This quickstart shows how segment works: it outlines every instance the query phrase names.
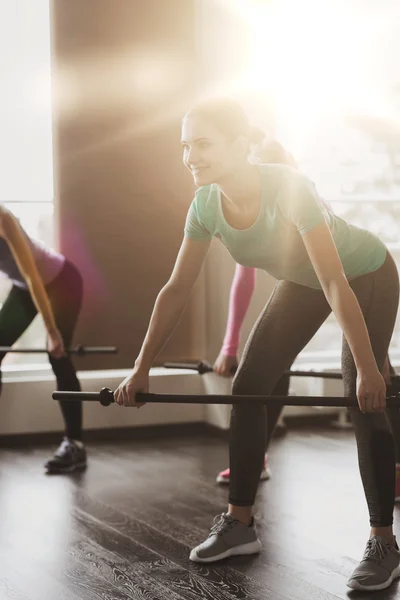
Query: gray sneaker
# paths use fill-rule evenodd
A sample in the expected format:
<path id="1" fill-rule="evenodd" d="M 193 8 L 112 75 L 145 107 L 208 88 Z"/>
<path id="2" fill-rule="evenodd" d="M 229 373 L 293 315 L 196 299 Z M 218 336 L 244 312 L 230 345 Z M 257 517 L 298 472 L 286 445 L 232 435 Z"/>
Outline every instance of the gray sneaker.
<path id="1" fill-rule="evenodd" d="M 257 536 L 254 517 L 250 526 L 246 526 L 227 513 L 223 513 L 214 517 L 214 523 L 207 539 L 192 550 L 189 557 L 191 561 L 206 563 L 220 560 L 233 555 L 251 554 L 260 552 L 262 546 L 260 541 Z"/>
<path id="2" fill-rule="evenodd" d="M 73 440 L 70 439 L 65 436 L 59 447 L 52 458 L 51 458 L 46 462 L 45 467 L 48 473 L 68 473 L 85 469 L 87 465 L 86 451 L 84 447 L 79 445 Z"/>
<path id="3" fill-rule="evenodd" d="M 362 590 L 371 591 L 384 589 L 390 586 L 394 579 L 400 576 L 400 552 L 396 541 L 395 547 L 389 544 L 386 538 L 381 536 L 372 536 L 367 543 L 363 558 L 360 564 L 354 571 L 347 584 L 351 588 L 355 590 Z"/>

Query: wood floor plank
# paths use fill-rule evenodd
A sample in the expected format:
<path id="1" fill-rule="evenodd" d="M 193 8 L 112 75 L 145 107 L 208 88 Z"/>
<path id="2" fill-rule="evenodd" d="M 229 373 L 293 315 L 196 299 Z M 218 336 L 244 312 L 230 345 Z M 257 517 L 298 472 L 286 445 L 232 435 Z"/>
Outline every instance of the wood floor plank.
<path id="1" fill-rule="evenodd" d="M 152 576 L 157 578 L 161 581 L 168 581 L 168 586 L 178 593 L 188 593 L 188 584 L 193 593 L 205 598 L 226 600 L 234 598 L 256 598 L 259 586 L 248 578 L 235 572 L 227 566 L 219 567 L 212 565 L 198 565 L 188 560 L 189 548 L 165 532 L 161 533 L 156 529 L 113 508 L 87 496 L 82 492 L 77 499 L 77 506 L 84 512 L 98 520 L 99 524 L 111 528 L 125 537 L 123 552 L 127 552 L 127 547 L 134 547 L 138 544 L 148 547 L 160 557 L 157 563 L 148 562 L 145 567 Z M 266 587 L 262 589 L 266 600 L 270 598 L 275 600 L 286 599 L 287 595 L 280 593 L 276 594 Z"/>
<path id="2" fill-rule="evenodd" d="M 160 530 L 171 532 L 191 547 L 198 544 L 208 533 L 213 517 L 217 512 L 221 512 L 221 507 L 216 506 L 213 501 L 207 498 L 207 492 L 212 490 L 203 490 L 202 485 L 198 485 L 195 493 L 186 491 L 184 496 L 185 500 L 190 493 L 191 507 L 196 506 L 197 517 L 196 526 L 183 509 L 183 501 L 174 502 L 172 490 L 168 497 L 164 497 L 157 502 L 150 498 L 146 504 L 143 498 L 138 498 L 136 490 L 135 499 L 130 500 L 123 497 L 118 498 L 119 490 L 111 488 L 107 495 L 107 500 L 114 505 L 118 504 L 124 511 L 148 522 Z M 319 557 L 314 554 L 306 558 L 303 554 L 300 559 L 296 554 L 284 551 L 283 547 L 272 543 L 265 534 L 268 541 L 264 541 L 264 547 L 268 549 L 268 560 L 273 561 L 275 555 L 276 567 L 284 560 L 284 566 L 292 569 L 297 577 L 297 591 L 302 589 L 298 576 L 303 575 L 305 570 L 311 573 L 312 580 L 310 584 L 316 584 L 315 577 L 315 561 Z M 338 572 L 336 591 L 345 589 L 348 573 L 343 573 L 342 564 L 337 564 L 336 568 Z M 265 578 L 270 585 L 270 579 L 268 575 L 268 565 L 265 565 Z M 198 507 L 204 510 L 206 505 L 208 509 L 208 514 L 202 514 Z M 323 592 L 316 588 L 316 597 Z M 166 512 L 164 508 L 165 504 L 170 508 Z M 175 512 L 179 503 L 178 515 Z M 158 509 L 153 508 L 156 502 Z M 356 566 L 355 560 L 351 568 Z M 171 513 L 176 514 L 175 520 Z M 173 491 L 178 493 L 179 489 Z M 317 549 L 313 545 L 313 550 Z M 157 472 L 153 475 L 158 476 Z"/>
<path id="3" fill-rule="evenodd" d="M 129 513 L 133 512 L 144 519 L 150 514 L 154 523 L 145 527 L 145 522 L 137 519 L 133 522 L 131 517 L 125 514 L 121 523 L 121 514 L 117 515 L 115 510 L 112 515 L 105 505 L 96 504 L 85 498 L 81 509 L 90 511 L 100 522 L 105 523 L 128 535 L 134 540 L 144 544 L 161 553 L 172 560 L 189 569 L 204 569 L 192 563 L 188 560 L 190 545 L 182 545 L 182 541 L 186 542 L 191 529 L 183 526 L 179 528 L 179 521 L 174 522 L 173 527 L 166 533 L 165 523 L 166 519 L 160 510 L 159 515 L 159 521 L 154 522 L 155 516 L 154 509 L 149 510 L 149 514 L 144 507 L 142 513 L 140 509 L 127 509 Z M 282 569 L 276 564 L 274 577 L 269 576 L 267 567 L 263 578 L 264 584 L 256 583 L 243 573 L 240 575 L 231 568 L 229 560 L 218 563 L 223 566 L 219 567 L 208 565 L 205 569 L 208 578 L 213 577 L 214 583 L 216 582 L 231 593 L 237 595 L 239 583 L 246 588 L 240 597 L 246 598 L 252 593 L 274 594 L 272 597 L 287 596 L 287 588 L 291 593 L 290 598 L 302 598 L 307 591 L 308 597 L 314 598 L 333 598 L 334 596 L 314 587 L 310 584 L 302 582 L 291 576 L 290 572 Z M 160 534 L 160 530 L 169 537 L 167 545 Z M 245 560 L 249 564 L 258 559 L 255 556 Z M 233 581 L 232 588 L 227 587 L 229 581 Z M 138 530 L 138 522 L 142 523 Z"/>
<path id="4" fill-rule="evenodd" d="M 23 594 L 30 600 L 69 600 L 86 600 L 86 598 L 75 594 L 59 581 L 53 578 L 47 574 L 42 564 L 24 558 L 23 551 L 18 557 L 5 551 L 3 544 L 1 544 L 0 555 L 0 561 L 1 565 L 0 570 L 1 575 L 7 574 L 7 579 Z M 7 596 L 4 596 L 4 600 L 8 600 Z"/>
<path id="5" fill-rule="evenodd" d="M 49 456 L 49 448 L 0 449 L 0 597 L 21 600 L 140 600 L 196 600 L 201 597 L 210 600 L 330 600 L 353 597 L 346 587 L 347 578 L 360 559 L 368 533 L 367 512 L 358 471 L 354 434 L 332 429 L 291 431 L 285 437 L 274 440 L 269 453 L 273 474 L 271 481 L 260 485 L 256 506 L 259 534 L 264 546 L 259 556 L 235 557 L 214 564 L 200 565 L 188 560 L 190 550 L 207 536 L 214 516 L 227 509 L 228 489 L 214 484 L 217 471 L 227 466 L 227 441 L 202 434 L 133 442 L 91 444 L 89 448 L 89 467 L 86 472 L 65 477 L 44 477 L 42 464 Z M 375 600 L 400 600 L 399 585 L 397 581 L 390 589 L 374 593 Z M 400 512 L 395 511 L 395 525 L 400 528 Z M 371 598 L 370 594 L 358 594 L 354 598 Z"/>
<path id="6" fill-rule="evenodd" d="M 63 562 L 58 568 L 49 560 L 44 562 L 43 553 L 39 561 L 30 547 L 19 547 L 19 558 L 20 564 L 16 569 L 32 587 L 40 580 L 39 587 L 45 583 L 49 598 L 62 597 L 66 599 L 95 600 L 129 600 L 128 596 L 113 586 L 106 580 L 91 572 L 78 560 L 70 554 L 65 553 Z M 146 592 L 136 597 L 142 599 L 153 600 L 152 594 Z M 35 589 L 35 598 L 41 597 Z"/>
<path id="7" fill-rule="evenodd" d="M 302 554 L 300 560 L 296 555 L 286 551 L 284 564 L 285 568 L 294 570 L 296 576 L 301 575 L 305 581 L 311 581 L 312 584 L 323 586 L 327 579 L 327 575 L 330 575 L 331 582 L 336 584 L 328 589 L 341 597 L 345 597 L 346 591 L 346 582 L 349 575 L 357 564 L 357 559 L 352 559 L 348 557 L 340 557 L 340 562 L 335 556 L 334 558 L 329 548 L 325 548 L 325 558 L 321 547 L 319 555 L 310 557 L 307 565 Z M 272 544 L 268 538 L 269 530 L 266 535 L 269 548 L 268 560 L 274 559 L 271 555 L 271 548 L 278 548 L 276 553 L 281 559 L 282 551 L 282 547 Z M 192 501 L 197 505 L 202 502 L 201 484 L 196 487 L 196 498 Z M 170 507 L 174 505 L 169 497 L 162 499 Z M 293 540 L 288 537 L 288 543 L 293 545 Z M 214 505 L 211 512 L 215 515 L 216 509 Z M 174 494 L 180 493 L 180 489 L 174 490 Z M 186 539 L 190 539 L 190 535 L 194 531 L 190 531 Z M 156 471 L 153 476 L 158 478 L 158 472 Z M 261 569 L 268 571 L 262 564 Z M 191 544 L 196 541 L 199 539 L 190 541 Z M 207 522 L 207 529 L 211 523 Z M 126 474 L 126 468 L 122 469 Z M 337 445 L 333 442 L 332 447 Z M 318 563 L 314 564 L 317 559 Z M 293 569 L 297 566 L 297 570 Z M 334 576 L 338 573 L 338 577 Z"/>
<path id="8" fill-rule="evenodd" d="M 0 598 L 4 600 L 31 600 L 28 596 L 24 594 L 12 583 L 6 578 L 0 578 Z"/>

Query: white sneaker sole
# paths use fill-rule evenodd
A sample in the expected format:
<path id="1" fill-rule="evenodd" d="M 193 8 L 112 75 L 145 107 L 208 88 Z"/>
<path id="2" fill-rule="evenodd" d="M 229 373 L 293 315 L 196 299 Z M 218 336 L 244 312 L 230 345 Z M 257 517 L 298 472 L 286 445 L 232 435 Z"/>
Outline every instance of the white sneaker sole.
<path id="1" fill-rule="evenodd" d="M 356 581 L 351 581 L 347 583 L 348 587 L 354 590 L 367 591 L 376 591 L 384 589 L 388 587 L 392 584 L 394 580 L 400 576 L 400 564 L 392 573 L 390 577 L 386 582 L 379 584 L 368 586 L 363 585 Z"/>
<path id="2" fill-rule="evenodd" d="M 269 480 L 271 476 L 271 472 L 269 468 L 268 467 L 265 471 L 264 468 L 262 472 L 261 471 L 260 481 L 264 481 Z M 216 479 L 217 484 L 229 484 L 230 482 L 230 477 L 226 477 L 222 476 L 219 474 Z"/>
<path id="3" fill-rule="evenodd" d="M 192 550 L 190 554 L 189 559 L 194 562 L 204 563 L 208 563 L 218 561 L 231 556 L 238 555 L 249 555 L 257 553 L 262 549 L 261 541 L 257 539 L 256 541 L 249 543 L 241 545 L 235 546 L 218 555 L 214 556 L 215 557 L 202 558 L 197 555 L 197 547 Z"/>

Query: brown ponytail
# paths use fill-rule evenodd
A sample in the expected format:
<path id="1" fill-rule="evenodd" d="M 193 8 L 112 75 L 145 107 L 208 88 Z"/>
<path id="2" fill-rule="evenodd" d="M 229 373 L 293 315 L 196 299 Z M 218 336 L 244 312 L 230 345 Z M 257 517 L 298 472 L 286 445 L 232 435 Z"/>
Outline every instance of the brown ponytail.
<path id="1" fill-rule="evenodd" d="M 297 164 L 293 156 L 276 140 L 271 140 L 254 150 L 252 156 L 255 162 L 262 163 L 270 163 L 285 164 L 297 168 Z"/>

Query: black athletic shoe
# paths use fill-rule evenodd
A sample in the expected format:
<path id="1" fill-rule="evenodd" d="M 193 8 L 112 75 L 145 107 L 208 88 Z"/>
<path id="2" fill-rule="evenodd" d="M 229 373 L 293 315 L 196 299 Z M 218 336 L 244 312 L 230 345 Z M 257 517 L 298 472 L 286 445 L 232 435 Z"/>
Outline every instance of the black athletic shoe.
<path id="1" fill-rule="evenodd" d="M 84 447 L 80 447 L 72 440 L 66 437 L 65 436 L 62 442 L 52 458 L 44 465 L 49 473 L 68 473 L 79 470 L 84 470 L 87 465 L 87 461 L 86 452 Z"/>

